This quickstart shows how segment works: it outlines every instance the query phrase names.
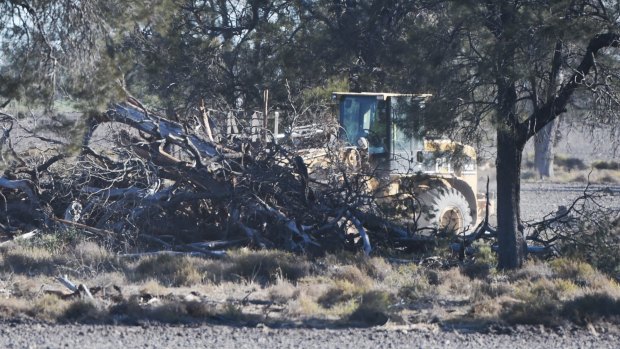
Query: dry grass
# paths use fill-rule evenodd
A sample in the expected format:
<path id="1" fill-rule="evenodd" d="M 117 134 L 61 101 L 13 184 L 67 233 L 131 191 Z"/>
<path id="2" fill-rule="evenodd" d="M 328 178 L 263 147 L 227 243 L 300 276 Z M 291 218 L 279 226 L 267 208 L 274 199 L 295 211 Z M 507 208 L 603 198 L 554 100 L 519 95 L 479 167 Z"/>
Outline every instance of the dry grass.
<path id="1" fill-rule="evenodd" d="M 169 286 L 191 286 L 201 284 L 204 278 L 204 268 L 206 264 L 204 260 L 195 257 L 164 255 L 153 257 L 147 257 L 139 261 L 133 270 L 132 277 L 135 280 L 145 280 L 150 278 L 154 278 L 159 281 L 162 285 Z"/>
<path id="2" fill-rule="evenodd" d="M 570 321 L 581 323 L 587 319 L 604 319 L 609 320 L 620 316 L 620 308 L 616 305 L 620 300 L 620 288 L 617 283 L 584 262 L 560 258 L 548 263 L 537 262 L 527 264 L 522 270 L 507 276 L 503 282 L 497 285 L 494 292 L 483 291 L 489 288 L 489 283 L 481 284 L 478 292 L 483 292 L 483 296 L 478 296 L 477 301 L 471 309 L 474 316 L 484 318 L 495 318 L 510 323 L 539 324 L 551 325 Z"/>
<path id="3" fill-rule="evenodd" d="M 619 163 L 615 161 L 599 160 L 592 161 L 590 165 L 585 164 L 582 160 L 562 154 L 556 154 L 554 162 L 554 172 L 555 176 L 550 179 L 554 182 L 564 183 L 587 182 L 599 184 L 614 183 L 619 183 L 620 179 L 620 168 Z M 521 179 L 526 181 L 531 180 L 535 181 L 540 179 L 532 160 L 524 159 Z"/>
<path id="4" fill-rule="evenodd" d="M 287 280 L 281 279 L 276 282 L 276 284 L 268 288 L 268 299 L 273 302 L 279 304 L 285 304 L 289 302 L 297 299 L 300 295 L 300 291 L 297 287 Z"/>
<path id="5" fill-rule="evenodd" d="M 478 245 L 475 257 L 463 265 L 445 270 L 422 267 L 415 264 L 392 264 L 381 258 L 345 253 L 329 255 L 311 262 L 306 258 L 279 251 L 254 251 L 242 249 L 221 260 L 166 255 L 142 258 L 133 262 L 122 261 L 106 250 L 90 242 L 79 242 L 60 255 L 41 246 L 16 246 L 0 250 L 0 312 L 2 317 L 28 316 L 46 321 L 68 322 L 119 322 L 154 321 L 173 323 L 220 321 L 237 323 L 322 321 L 326 323 L 353 324 L 368 326 L 382 324 L 389 320 L 403 323 L 432 321 L 449 322 L 493 322 L 543 324 L 548 325 L 570 321 L 581 325 L 594 321 L 620 321 L 620 285 L 587 263 L 564 258 L 546 262 L 530 262 L 516 272 L 502 273 L 495 270 L 495 256 L 486 245 Z M 63 289 L 52 278 L 62 271 L 68 271 L 75 282 L 85 282 L 89 287 L 117 285 L 123 292 L 112 295 L 97 295 L 95 303 L 77 299 L 63 300 L 42 290 Z"/>
<path id="6" fill-rule="evenodd" d="M 393 305 L 393 295 L 384 291 L 374 290 L 364 293 L 361 297 L 356 309 L 349 315 L 349 320 L 351 321 L 368 325 L 384 325 L 389 319 L 390 313 L 389 308 L 392 303 Z"/>
<path id="7" fill-rule="evenodd" d="M 269 284 L 274 282 L 280 278 L 295 281 L 310 274 L 310 264 L 307 260 L 286 252 L 274 250 L 269 250 L 253 251 L 246 249 L 241 249 L 230 254 L 228 267 L 222 270 L 223 278 L 228 279 L 232 276 L 248 282 L 256 282 L 263 285 Z"/>
<path id="8" fill-rule="evenodd" d="M 2 270 L 9 273 L 29 275 L 54 275 L 58 273 L 57 269 L 57 265 L 61 265 L 66 264 L 66 259 L 62 256 L 54 255 L 49 251 L 41 247 L 29 246 L 15 245 L 11 248 L 6 248 L 2 253 Z"/>
<path id="9" fill-rule="evenodd" d="M 0 319 L 10 319 L 22 317 L 25 313 L 26 314 L 32 305 L 27 299 L 23 298 L 0 298 Z"/>

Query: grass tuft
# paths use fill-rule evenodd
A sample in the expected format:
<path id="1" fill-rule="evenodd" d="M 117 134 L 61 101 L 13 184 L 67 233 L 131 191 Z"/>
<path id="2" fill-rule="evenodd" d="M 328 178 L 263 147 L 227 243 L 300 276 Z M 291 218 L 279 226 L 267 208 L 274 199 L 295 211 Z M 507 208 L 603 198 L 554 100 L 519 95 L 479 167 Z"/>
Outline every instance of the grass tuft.
<path id="1" fill-rule="evenodd" d="M 134 278 L 138 280 L 144 280 L 148 278 L 156 278 L 162 284 L 166 286 L 192 286 L 202 283 L 204 274 L 200 268 L 204 261 L 194 257 L 166 255 L 162 255 L 154 257 L 148 257 L 140 261 L 134 269 Z"/>
<path id="2" fill-rule="evenodd" d="M 349 315 L 349 320 L 355 322 L 372 326 L 384 325 L 389 319 L 390 314 L 389 307 L 392 302 L 392 296 L 389 292 L 374 290 L 364 293 L 361 297 L 360 302 L 356 309 Z"/>
<path id="3" fill-rule="evenodd" d="M 60 318 L 65 321 L 76 322 L 95 322 L 100 320 L 104 318 L 106 314 L 97 308 L 95 304 L 92 301 L 78 300 L 69 304 Z"/>
<path id="4" fill-rule="evenodd" d="M 587 294 L 576 298 L 564 304 L 561 313 L 565 317 L 580 325 L 585 325 L 600 320 L 616 320 L 620 319 L 620 300 L 617 298 L 605 293 L 596 293 L 592 294 Z"/>
<path id="5" fill-rule="evenodd" d="M 268 299 L 273 302 L 279 304 L 285 304 L 293 300 L 297 299 L 300 295 L 299 289 L 292 284 L 286 280 L 279 280 L 276 284 L 272 286 L 268 289 Z"/>
<path id="6" fill-rule="evenodd" d="M 246 249 L 231 252 L 229 259 L 231 265 L 227 268 L 226 273 L 237 277 L 248 282 L 256 282 L 262 285 L 265 285 L 276 282 L 279 278 L 283 278 L 293 282 L 310 274 L 310 264 L 304 259 L 287 252 L 274 250 L 251 251 Z"/>
<path id="7" fill-rule="evenodd" d="M 598 170 L 620 170 L 620 162 L 614 161 L 596 160 L 591 163 L 592 167 Z"/>
<path id="8" fill-rule="evenodd" d="M 57 272 L 57 266 L 66 264 L 66 260 L 60 256 L 55 256 L 46 249 L 38 247 L 24 246 L 16 245 L 13 249 L 7 250 L 4 254 L 2 269 L 7 272 L 29 275 L 55 275 Z"/>

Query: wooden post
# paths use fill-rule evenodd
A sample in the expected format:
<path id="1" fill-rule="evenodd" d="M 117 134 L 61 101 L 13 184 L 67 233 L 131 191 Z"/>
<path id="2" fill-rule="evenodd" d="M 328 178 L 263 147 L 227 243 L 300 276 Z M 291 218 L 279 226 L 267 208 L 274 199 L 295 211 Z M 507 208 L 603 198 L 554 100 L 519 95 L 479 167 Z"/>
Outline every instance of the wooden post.
<path id="1" fill-rule="evenodd" d="M 206 108 L 205 106 L 204 99 L 202 99 L 201 102 L 200 111 L 202 112 L 202 116 L 203 126 L 204 127 L 208 137 L 211 142 L 214 142 L 213 134 L 212 133 L 209 122 L 209 112 Z"/>
<path id="2" fill-rule="evenodd" d="M 250 127 L 251 140 L 252 142 L 256 142 L 261 139 L 260 138 L 260 132 L 261 128 L 260 126 L 261 124 L 258 113 L 260 113 L 256 111 L 252 114 L 251 118 Z"/>
<path id="3" fill-rule="evenodd" d="M 268 132 L 267 133 L 268 121 L 268 110 L 269 90 L 265 88 L 264 93 L 264 107 L 263 122 L 262 131 L 264 134 L 264 141 L 267 142 Z"/>
<path id="4" fill-rule="evenodd" d="M 274 139 L 274 143 L 277 143 L 277 137 L 279 133 L 279 113 L 277 110 L 274 114 L 274 135 L 273 133 Z"/>

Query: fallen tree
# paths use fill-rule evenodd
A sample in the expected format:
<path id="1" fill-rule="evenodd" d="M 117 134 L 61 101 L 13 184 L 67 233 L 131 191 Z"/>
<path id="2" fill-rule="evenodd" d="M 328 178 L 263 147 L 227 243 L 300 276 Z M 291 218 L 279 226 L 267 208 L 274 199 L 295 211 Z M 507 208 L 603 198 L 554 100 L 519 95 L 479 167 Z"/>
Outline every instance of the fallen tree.
<path id="1" fill-rule="evenodd" d="M 342 249 L 359 249 L 369 254 L 375 245 L 423 246 L 434 242 L 431 237 L 420 236 L 386 218 L 366 188 L 367 176 L 348 173 L 345 163 L 333 162 L 330 167 L 331 175 L 319 183 L 308 178 L 308 168 L 294 150 L 256 136 L 256 127 L 233 127 L 240 132 L 234 135 L 217 125 L 230 125 L 231 120 L 211 120 L 205 115 L 192 127 L 160 117 L 131 98 L 126 103 L 113 105 L 108 111 L 91 117 L 78 154 L 70 156 L 61 150 L 50 156 L 42 156 L 38 162 L 21 158 L 11 147 L 9 127 L 5 127 L 5 135 L 14 161 L 9 164 L 0 180 L 5 216 L 0 222 L 0 228 L 10 236 L 35 229 L 46 231 L 73 229 L 86 232 L 115 246 L 150 246 L 155 249 L 201 254 L 212 257 L 222 256 L 221 249 L 244 245 L 262 248 L 279 248 L 297 252 L 314 253 Z M 106 124 L 114 124 L 104 146 L 92 142 L 94 134 Z M 7 114 L 2 115 L 11 124 L 18 121 Z"/>

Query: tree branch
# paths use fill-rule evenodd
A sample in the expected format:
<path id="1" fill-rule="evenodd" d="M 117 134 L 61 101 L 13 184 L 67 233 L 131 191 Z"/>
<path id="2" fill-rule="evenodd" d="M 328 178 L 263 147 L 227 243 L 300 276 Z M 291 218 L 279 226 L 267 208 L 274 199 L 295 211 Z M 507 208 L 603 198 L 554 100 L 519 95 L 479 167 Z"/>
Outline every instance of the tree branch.
<path id="1" fill-rule="evenodd" d="M 524 123 L 526 130 L 524 142 L 533 136 L 553 120 L 559 115 L 566 111 L 566 107 L 575 90 L 582 86 L 585 78 L 596 65 L 595 57 L 601 49 L 609 47 L 620 47 L 620 35 L 616 33 L 607 33 L 594 36 L 590 41 L 580 64 L 574 73 L 563 87 L 561 87 L 556 97 L 551 99 L 537 111 L 532 114 Z"/>

